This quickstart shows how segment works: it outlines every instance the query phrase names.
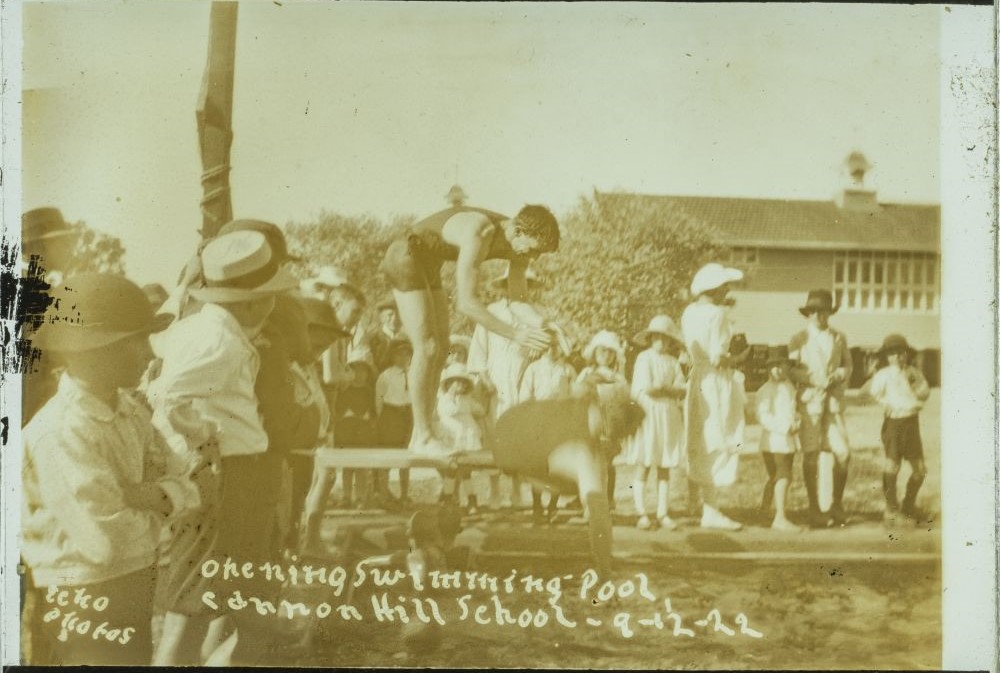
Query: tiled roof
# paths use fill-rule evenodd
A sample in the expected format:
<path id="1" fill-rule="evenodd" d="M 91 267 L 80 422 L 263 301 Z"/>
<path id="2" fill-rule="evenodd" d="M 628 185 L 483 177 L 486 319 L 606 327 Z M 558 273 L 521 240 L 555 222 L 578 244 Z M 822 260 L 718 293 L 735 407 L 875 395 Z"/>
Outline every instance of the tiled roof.
<path id="1" fill-rule="evenodd" d="M 602 212 L 626 206 L 680 212 L 717 230 L 725 244 L 760 247 L 826 249 L 893 249 L 934 252 L 940 252 L 940 207 L 936 205 L 916 205 L 880 203 L 874 213 L 840 209 L 833 201 L 814 201 L 744 198 L 648 195 L 613 192 L 595 192 L 595 198 Z"/>

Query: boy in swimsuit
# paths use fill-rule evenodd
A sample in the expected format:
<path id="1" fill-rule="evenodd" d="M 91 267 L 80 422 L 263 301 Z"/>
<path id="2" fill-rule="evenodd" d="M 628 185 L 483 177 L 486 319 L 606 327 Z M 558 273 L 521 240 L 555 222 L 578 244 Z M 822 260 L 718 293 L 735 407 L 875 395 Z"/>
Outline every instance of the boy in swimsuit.
<path id="1" fill-rule="evenodd" d="M 381 267 L 391 283 L 404 330 L 414 347 L 409 376 L 414 424 L 409 450 L 430 455 L 447 455 L 451 449 L 434 433 L 433 418 L 438 384 L 448 351 L 449 329 L 449 308 L 447 296 L 442 289 L 441 268 L 446 261 L 456 261 L 456 307 L 461 313 L 487 329 L 530 349 L 543 350 L 548 346 L 549 336 L 544 328 L 515 328 L 490 313 L 476 295 L 478 267 L 484 261 L 491 259 L 509 259 L 508 295 L 512 301 L 523 301 L 528 290 L 525 275 L 528 262 L 543 253 L 558 250 L 559 230 L 554 216 L 543 206 L 527 205 L 513 218 L 483 209 L 461 206 L 444 210 L 414 224 L 388 248 Z"/>

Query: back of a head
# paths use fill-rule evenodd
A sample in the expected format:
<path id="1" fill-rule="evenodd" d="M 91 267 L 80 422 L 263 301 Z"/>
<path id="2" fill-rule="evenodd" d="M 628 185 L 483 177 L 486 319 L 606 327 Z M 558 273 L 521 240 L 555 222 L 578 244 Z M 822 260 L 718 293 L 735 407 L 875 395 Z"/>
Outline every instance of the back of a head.
<path id="1" fill-rule="evenodd" d="M 552 252 L 558 250 L 560 238 L 560 233 L 557 220 L 546 206 L 529 204 L 524 206 L 516 216 L 518 230 L 524 234 L 536 239 L 539 243 L 541 252 Z"/>

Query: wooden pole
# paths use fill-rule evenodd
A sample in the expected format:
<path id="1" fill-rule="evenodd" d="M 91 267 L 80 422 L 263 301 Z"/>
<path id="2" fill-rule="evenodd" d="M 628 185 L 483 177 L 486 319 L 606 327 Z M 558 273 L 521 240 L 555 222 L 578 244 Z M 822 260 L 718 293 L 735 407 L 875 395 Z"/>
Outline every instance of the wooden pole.
<path id="1" fill-rule="evenodd" d="M 196 114 L 203 173 L 201 177 L 203 192 L 201 201 L 202 221 L 201 235 L 203 240 L 214 237 L 221 226 L 232 219 L 232 207 L 229 180 L 232 133 L 232 109 L 236 30 L 238 2 L 214 1 L 211 6 L 208 54 Z"/>

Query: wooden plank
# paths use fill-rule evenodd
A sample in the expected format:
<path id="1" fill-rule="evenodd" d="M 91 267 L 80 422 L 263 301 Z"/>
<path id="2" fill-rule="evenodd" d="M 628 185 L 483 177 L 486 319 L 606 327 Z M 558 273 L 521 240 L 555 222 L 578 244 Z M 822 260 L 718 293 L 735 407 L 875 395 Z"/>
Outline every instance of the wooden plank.
<path id="1" fill-rule="evenodd" d="M 484 469 L 495 467 L 492 453 L 485 451 L 463 453 L 452 456 L 439 458 L 419 455 L 403 449 L 367 448 L 336 449 L 330 448 L 319 448 L 312 451 L 296 451 L 300 455 L 315 454 L 315 466 L 320 469 L 352 468 L 361 469 L 451 468 L 455 467 L 480 468 Z"/>

